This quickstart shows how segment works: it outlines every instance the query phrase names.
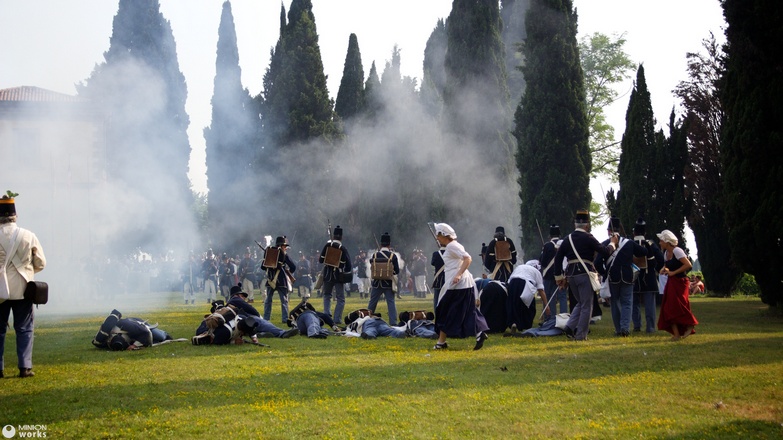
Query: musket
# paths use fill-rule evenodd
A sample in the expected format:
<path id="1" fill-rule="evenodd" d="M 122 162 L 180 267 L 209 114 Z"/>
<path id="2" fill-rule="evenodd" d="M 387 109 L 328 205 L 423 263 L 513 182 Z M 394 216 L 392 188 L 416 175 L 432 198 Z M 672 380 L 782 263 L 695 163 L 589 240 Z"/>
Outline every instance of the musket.
<path id="1" fill-rule="evenodd" d="M 266 252 L 266 248 L 262 245 L 256 240 L 254 240 L 255 243 L 265 252 Z"/>
<path id="2" fill-rule="evenodd" d="M 328 236 L 331 241 L 332 237 L 332 230 L 331 226 L 330 219 L 327 218 L 327 224 L 328 222 L 327 229 Z"/>
<path id="3" fill-rule="evenodd" d="M 376 243 L 377 249 L 381 249 L 381 247 L 379 243 L 377 238 L 373 232 L 373 237 Z"/>
<path id="4" fill-rule="evenodd" d="M 427 222 L 428 228 L 431 234 L 435 240 L 438 246 L 439 247 L 440 247 L 440 243 L 437 238 L 437 236 L 434 230 L 434 223 L 432 222 Z"/>
<path id="5" fill-rule="evenodd" d="M 543 240 L 543 235 L 541 230 L 540 225 L 537 219 L 536 218 L 536 222 L 538 230 L 542 243 L 543 246 L 545 243 L 544 238 Z"/>

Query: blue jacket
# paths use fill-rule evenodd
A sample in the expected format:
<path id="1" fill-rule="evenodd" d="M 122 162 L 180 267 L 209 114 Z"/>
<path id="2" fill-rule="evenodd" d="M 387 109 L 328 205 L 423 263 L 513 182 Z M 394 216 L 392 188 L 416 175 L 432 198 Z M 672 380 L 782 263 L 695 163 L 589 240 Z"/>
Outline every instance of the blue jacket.
<path id="1" fill-rule="evenodd" d="M 618 283 L 633 284 L 633 272 L 632 265 L 634 256 L 639 257 L 647 257 L 647 249 L 636 242 L 625 238 L 621 237 L 618 250 L 610 256 L 599 254 L 594 261 L 595 266 L 598 272 L 606 279 L 608 270 L 609 282 L 614 284 Z M 608 239 L 602 243 L 605 246 L 609 244 L 610 240 Z"/>

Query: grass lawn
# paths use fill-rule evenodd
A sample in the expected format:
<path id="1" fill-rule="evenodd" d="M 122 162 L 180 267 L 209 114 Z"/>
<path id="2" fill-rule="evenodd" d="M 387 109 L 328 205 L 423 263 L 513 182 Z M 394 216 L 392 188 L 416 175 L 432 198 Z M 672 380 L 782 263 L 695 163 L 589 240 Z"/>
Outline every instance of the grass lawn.
<path id="1" fill-rule="evenodd" d="M 381 439 L 558 438 L 783 439 L 783 318 L 771 315 L 757 298 L 692 298 L 692 308 L 700 324 L 695 335 L 681 342 L 670 342 L 668 332 L 651 335 L 635 333 L 629 338 L 615 337 L 608 309 L 585 343 L 569 342 L 565 337 L 507 338 L 492 334 L 482 351 L 472 351 L 474 340 L 450 340 L 450 350 L 432 351 L 433 341 L 413 338 L 366 340 L 334 336 L 322 341 L 299 336 L 288 339 L 261 339 L 270 346 L 196 346 L 183 342 L 130 352 L 112 352 L 95 349 L 90 342 L 108 313 L 77 316 L 39 316 L 36 323 L 33 379 L 0 379 L 0 426 L 44 425 L 46 438 L 183 438 L 286 439 L 290 438 Z M 207 304 L 181 305 L 173 292 L 168 310 L 120 310 L 126 316 L 137 316 L 157 323 L 174 337 L 190 338 L 208 309 Z M 11 328 L 6 338 L 6 376 L 16 375 L 15 335 Z M 431 298 L 398 300 L 398 310 L 432 309 Z M 347 312 L 367 305 L 354 294 L 345 306 Z M 276 297 L 272 322 L 279 324 L 280 305 Z M 321 310 L 323 301 L 314 297 L 312 303 Z M 387 316 L 383 300 L 378 310 Z"/>

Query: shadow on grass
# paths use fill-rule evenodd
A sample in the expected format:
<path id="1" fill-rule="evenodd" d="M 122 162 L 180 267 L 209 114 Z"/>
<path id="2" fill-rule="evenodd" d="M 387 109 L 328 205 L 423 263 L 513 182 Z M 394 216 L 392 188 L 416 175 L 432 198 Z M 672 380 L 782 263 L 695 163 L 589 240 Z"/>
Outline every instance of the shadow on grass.
<path id="1" fill-rule="evenodd" d="M 759 420 L 732 420 L 725 423 L 711 425 L 707 428 L 696 431 L 680 431 L 675 435 L 667 436 L 663 438 L 674 440 L 686 440 L 691 439 L 696 440 L 738 438 L 771 439 L 779 439 L 783 433 L 783 429 L 780 424 L 772 422 Z"/>

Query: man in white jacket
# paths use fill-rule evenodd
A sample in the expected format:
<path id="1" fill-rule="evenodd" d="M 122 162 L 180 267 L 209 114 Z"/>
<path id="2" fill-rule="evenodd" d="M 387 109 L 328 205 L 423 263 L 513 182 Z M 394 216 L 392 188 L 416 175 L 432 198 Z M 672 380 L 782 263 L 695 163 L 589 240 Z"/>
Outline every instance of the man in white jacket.
<path id="1" fill-rule="evenodd" d="M 32 357 L 34 322 L 33 303 L 31 299 L 24 299 L 24 293 L 28 282 L 34 280 L 34 274 L 41 271 L 45 267 L 46 261 L 43 250 L 35 234 L 16 225 L 15 195 L 9 192 L 0 199 L 0 265 L 4 269 L 0 269 L 0 378 L 4 377 L 4 346 L 10 312 L 13 311 L 16 336 L 19 373 L 20 378 L 35 376 L 32 370 Z"/>

